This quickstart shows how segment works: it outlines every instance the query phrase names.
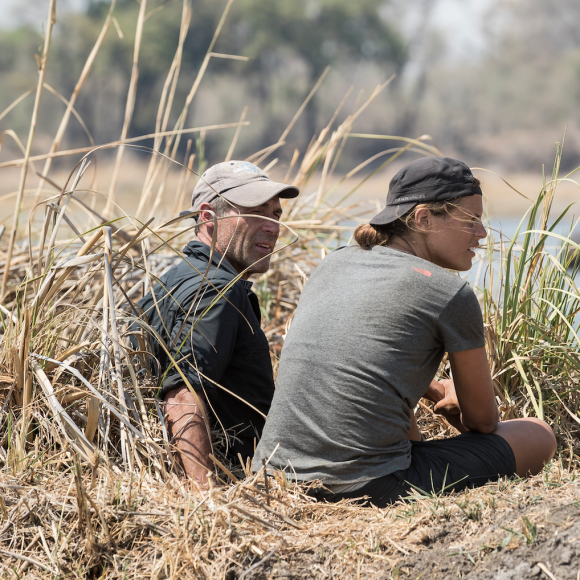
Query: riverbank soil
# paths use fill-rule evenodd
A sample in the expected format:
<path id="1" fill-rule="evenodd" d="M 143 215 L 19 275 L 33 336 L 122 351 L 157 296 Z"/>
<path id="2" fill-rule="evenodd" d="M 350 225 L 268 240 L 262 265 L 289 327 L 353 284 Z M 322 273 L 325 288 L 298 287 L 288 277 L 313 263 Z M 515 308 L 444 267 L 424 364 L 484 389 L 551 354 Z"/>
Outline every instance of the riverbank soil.
<path id="1" fill-rule="evenodd" d="M 440 579 L 467 578 L 474 580 L 523 580 L 531 578 L 556 578 L 560 580 L 577 580 L 580 574 L 580 503 L 576 502 L 561 504 L 548 498 L 533 498 L 537 503 L 531 506 L 518 506 L 504 514 L 498 514 L 494 521 L 482 524 L 474 534 L 470 545 L 462 547 L 462 538 L 465 532 L 469 533 L 470 524 L 451 526 L 437 526 L 425 533 L 423 544 L 427 544 L 426 549 L 405 559 L 400 566 L 399 577 Z"/>
<path id="2" fill-rule="evenodd" d="M 372 522 L 381 510 L 369 510 L 369 531 L 364 551 L 364 540 L 354 535 L 349 538 L 349 528 L 345 524 L 339 547 L 329 540 L 315 544 L 309 557 L 305 554 L 273 562 L 258 574 L 246 577 L 287 579 L 294 578 L 366 578 L 379 580 L 412 579 L 452 580 L 458 578 L 477 580 L 513 580 L 538 579 L 577 580 L 580 576 L 580 483 L 575 476 L 559 477 L 552 474 L 514 482 L 502 482 L 448 497 L 418 497 L 383 511 L 383 518 L 399 523 L 388 526 L 390 534 L 381 540 L 372 538 Z M 348 565 L 341 571 L 324 556 L 339 550 L 346 563 L 348 550 L 356 546 L 367 555 L 360 559 L 354 574 L 347 572 Z M 388 553 L 393 560 L 382 563 L 378 559 Z"/>
<path id="3" fill-rule="evenodd" d="M 536 477 L 523 480 L 504 480 L 476 489 L 449 495 L 414 496 L 384 510 L 347 503 L 319 503 L 279 473 L 269 474 L 267 488 L 263 473 L 254 475 L 236 470 L 236 481 L 219 486 L 203 493 L 172 474 L 164 484 L 143 468 L 140 473 L 122 473 L 113 466 L 88 464 L 62 468 L 62 456 L 28 466 L 19 477 L 0 477 L 0 579 L 69 578 L 115 580 L 141 579 L 282 580 L 300 579 L 405 580 L 454 580 L 461 577 L 476 580 L 577 580 L 580 576 L 580 475 L 555 464 Z"/>

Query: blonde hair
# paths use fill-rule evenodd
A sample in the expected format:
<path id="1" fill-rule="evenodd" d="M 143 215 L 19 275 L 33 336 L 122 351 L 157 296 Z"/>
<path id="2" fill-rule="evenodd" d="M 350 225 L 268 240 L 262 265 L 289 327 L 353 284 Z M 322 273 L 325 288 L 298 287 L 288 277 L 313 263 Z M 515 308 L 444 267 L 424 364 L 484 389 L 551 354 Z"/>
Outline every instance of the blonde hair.
<path id="1" fill-rule="evenodd" d="M 425 203 L 419 204 L 402 216 L 389 224 L 381 225 L 362 224 L 357 227 L 354 232 L 354 238 L 357 244 L 363 249 L 368 250 L 375 246 L 387 246 L 390 239 L 394 236 L 403 238 L 416 230 L 415 223 L 415 215 L 417 210 L 421 208 L 428 208 L 434 216 L 448 215 L 452 209 L 457 207 L 457 199 Z M 474 177 L 473 186 L 480 186 L 480 181 Z"/>

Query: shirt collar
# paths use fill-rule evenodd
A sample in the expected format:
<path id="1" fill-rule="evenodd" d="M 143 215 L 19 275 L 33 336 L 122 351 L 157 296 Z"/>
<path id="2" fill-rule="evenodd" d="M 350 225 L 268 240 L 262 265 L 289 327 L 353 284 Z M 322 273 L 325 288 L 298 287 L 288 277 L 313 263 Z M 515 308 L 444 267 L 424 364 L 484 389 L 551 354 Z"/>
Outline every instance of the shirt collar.
<path id="1" fill-rule="evenodd" d="M 196 256 L 205 258 L 205 261 L 209 261 L 211 250 L 210 246 L 201 242 L 195 240 L 189 242 L 186 246 L 183 251 L 187 256 Z M 235 276 L 240 275 L 233 267 L 218 251 L 214 249 L 212 263 L 217 267 L 223 268 L 226 271 Z M 246 280 L 239 279 L 239 281 L 248 293 L 252 290 L 253 282 Z"/>

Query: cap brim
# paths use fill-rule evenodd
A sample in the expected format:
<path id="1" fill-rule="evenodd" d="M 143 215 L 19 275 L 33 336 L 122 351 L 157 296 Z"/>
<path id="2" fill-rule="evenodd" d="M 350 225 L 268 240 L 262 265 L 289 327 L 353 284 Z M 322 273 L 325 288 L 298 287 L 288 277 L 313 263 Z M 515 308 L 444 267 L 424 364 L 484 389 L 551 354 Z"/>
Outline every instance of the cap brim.
<path id="1" fill-rule="evenodd" d="M 411 202 L 409 203 L 388 206 L 378 214 L 371 219 L 369 223 L 372 225 L 385 225 L 391 223 L 405 214 L 418 204 L 418 202 Z"/>
<path id="2" fill-rule="evenodd" d="M 300 191 L 297 187 L 264 179 L 263 181 L 255 181 L 224 191 L 221 195 L 227 200 L 238 205 L 245 207 L 252 207 L 264 204 L 275 196 L 282 198 L 294 198 L 298 196 Z"/>
<path id="3" fill-rule="evenodd" d="M 301 191 L 295 186 L 269 181 L 271 180 L 264 180 L 262 181 L 255 181 L 233 188 L 222 193 L 221 196 L 227 200 L 243 207 L 253 207 L 261 205 L 265 203 L 277 195 L 281 198 L 294 198 L 298 196 Z M 200 212 L 193 206 L 186 210 L 179 213 L 179 216 L 184 216 L 193 212 Z"/>
<path id="4" fill-rule="evenodd" d="M 197 210 L 192 207 L 188 209 L 180 212 L 179 214 L 179 218 L 180 217 L 188 216 L 188 214 L 192 214 L 189 217 L 193 219 L 194 217 L 195 219 L 195 214 L 199 214 L 199 210 Z"/>

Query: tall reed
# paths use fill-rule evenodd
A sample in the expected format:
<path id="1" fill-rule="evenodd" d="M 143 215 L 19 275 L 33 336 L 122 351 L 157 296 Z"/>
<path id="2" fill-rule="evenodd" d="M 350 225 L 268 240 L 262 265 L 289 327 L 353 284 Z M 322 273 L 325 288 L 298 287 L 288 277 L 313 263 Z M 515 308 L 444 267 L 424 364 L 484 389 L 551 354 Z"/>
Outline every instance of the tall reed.
<path id="1" fill-rule="evenodd" d="M 22 472 L 40 459 L 34 450 L 40 446 L 45 454 L 70 449 L 89 465 L 105 462 L 116 470 L 145 470 L 150 478 L 165 481 L 176 466 L 163 421 L 163 410 L 155 397 L 157 384 L 146 336 L 136 331 L 137 301 L 180 256 L 179 247 L 193 235 L 191 226 L 162 212 L 175 207 L 175 194 L 166 189 L 168 171 L 181 171 L 178 196 L 182 200 L 207 162 L 203 155 L 203 135 L 212 130 L 236 129 L 226 157 L 230 158 L 246 120 L 203 128 L 185 128 L 186 115 L 212 57 L 245 58 L 212 52 L 232 2 L 227 4 L 204 61 L 172 129 L 168 129 L 184 40 L 192 16 L 189 1 L 184 0 L 179 42 L 159 103 L 155 133 L 93 147 L 57 151 L 66 121 L 101 46 L 101 36 L 91 52 L 48 153 L 0 163 L 0 169 L 20 165 L 25 176 L 18 195 L 28 192 L 28 230 L 13 228 L 7 248 L 0 246 L 6 289 L 0 308 L 2 323 L 0 338 L 1 424 L 11 426 L 0 446 L 0 457 L 8 470 Z M 579 247 L 557 230 L 573 209 L 553 219 L 550 212 L 558 183 L 561 153 L 558 149 L 554 170 L 512 240 L 488 241 L 487 274 L 482 288 L 487 337 L 497 395 L 505 418 L 531 414 L 548 419 L 556 428 L 569 466 L 575 459 L 580 405 L 578 399 L 578 311 L 580 304 L 570 249 Z M 301 196 L 284 204 L 282 245 L 272 258 L 272 269 L 256 281 L 275 362 L 307 275 L 332 248 L 348 241 L 363 209 L 357 204 L 346 205 L 348 198 L 377 173 L 406 153 L 437 155 L 442 154 L 427 134 L 416 139 L 354 133 L 354 124 L 386 86 L 390 78 L 339 123 L 338 116 L 351 91 L 337 105 L 336 113 L 303 153 L 295 150 L 285 180 L 303 189 Z M 114 183 L 107 193 L 94 192 L 85 175 L 89 162 L 102 148 L 133 148 L 151 155 L 135 218 L 113 208 Z M 345 145 L 357 139 L 385 140 L 396 144 L 339 177 L 335 173 Z M 277 142 L 247 158 L 266 167 L 274 165 L 290 131 L 323 79 L 323 75 Z M 55 157 L 72 159 L 76 164 L 64 186 L 55 183 L 46 172 Z M 25 189 L 27 168 L 31 160 L 46 159 L 40 189 Z M 187 153 L 183 164 L 176 160 L 179 140 L 184 133 L 198 134 L 197 158 Z M 85 194 L 100 195 L 108 202 L 102 213 L 85 201 Z M 40 209 L 44 210 L 40 227 L 36 227 L 34 197 L 41 191 Z M 354 183 L 337 203 L 328 202 L 340 187 Z M 134 143 L 152 137 L 158 151 Z M 384 159 L 375 170 L 365 173 L 369 162 Z M 102 27 L 105 32 L 112 18 L 113 6 Z M 130 122 L 132 92 L 124 125 Z M 556 253 L 548 248 L 548 241 L 559 244 Z M 138 350 L 132 346 L 132 337 L 140 342 Z M 134 68 L 140 51 L 135 47 Z M 151 204 L 155 183 L 159 188 Z"/>
<path id="2" fill-rule="evenodd" d="M 537 198 L 523 217 L 512 239 L 506 239 L 500 232 L 498 241 L 494 244 L 492 234 L 488 248 L 488 270 L 483 289 L 487 339 L 498 398 L 505 418 L 530 415 L 549 420 L 561 436 L 570 463 L 578 450 L 577 441 L 579 419 L 578 380 L 580 375 L 580 295 L 577 284 L 580 263 L 577 258 L 580 246 L 572 240 L 571 233 L 578 222 L 574 217 L 575 204 L 571 204 L 561 213 L 553 216 L 552 207 L 559 183 L 569 180 L 571 174 L 563 178 L 558 177 L 563 148 L 558 143 L 552 175 L 546 179 Z"/>

